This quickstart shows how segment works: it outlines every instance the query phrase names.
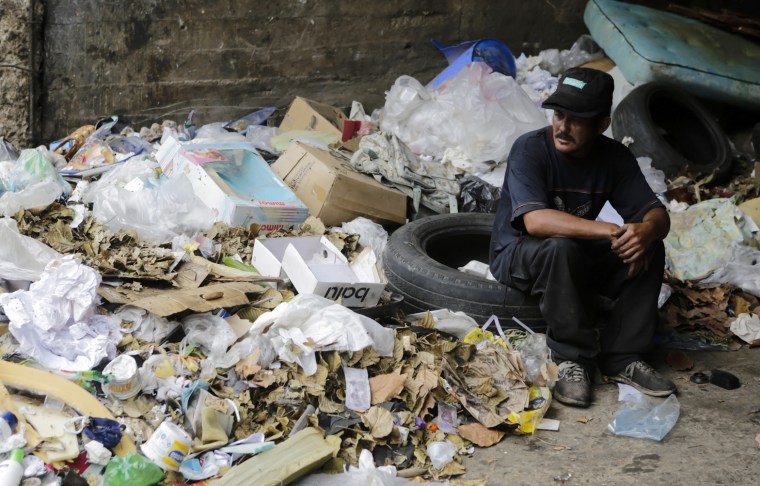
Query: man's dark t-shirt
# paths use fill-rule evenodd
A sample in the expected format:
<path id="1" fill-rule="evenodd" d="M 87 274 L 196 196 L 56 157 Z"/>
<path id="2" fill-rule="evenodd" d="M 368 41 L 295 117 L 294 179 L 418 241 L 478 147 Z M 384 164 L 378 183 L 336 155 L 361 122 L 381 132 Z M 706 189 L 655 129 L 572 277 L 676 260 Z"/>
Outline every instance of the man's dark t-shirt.
<path id="1" fill-rule="evenodd" d="M 588 220 L 595 220 L 608 200 L 626 222 L 639 222 L 650 209 L 663 206 L 649 187 L 632 153 L 623 144 L 604 136 L 598 137 L 590 154 L 584 159 L 576 160 L 557 153 L 554 149 L 550 126 L 525 134 L 516 140 L 508 158 L 508 165 L 491 239 L 490 258 L 490 269 L 495 278 L 502 282 L 508 283 L 509 266 L 514 248 L 521 236 L 526 234 L 522 219 L 523 215 L 534 210 L 547 208 L 563 211 Z"/>

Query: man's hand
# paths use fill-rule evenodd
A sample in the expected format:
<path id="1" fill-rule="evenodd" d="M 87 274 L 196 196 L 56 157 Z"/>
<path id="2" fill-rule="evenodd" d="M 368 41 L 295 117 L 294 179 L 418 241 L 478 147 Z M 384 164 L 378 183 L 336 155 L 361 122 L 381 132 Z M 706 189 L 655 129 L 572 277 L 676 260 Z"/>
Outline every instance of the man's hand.
<path id="1" fill-rule="evenodd" d="M 631 278 L 635 277 L 642 271 L 648 269 L 649 264 L 649 260 L 645 257 L 634 261 L 630 263 L 628 270 L 628 277 Z"/>
<path id="2" fill-rule="evenodd" d="M 626 264 L 630 264 L 642 258 L 652 242 L 656 239 L 655 229 L 653 224 L 649 222 L 633 223 L 625 224 L 613 234 L 611 248 Z"/>

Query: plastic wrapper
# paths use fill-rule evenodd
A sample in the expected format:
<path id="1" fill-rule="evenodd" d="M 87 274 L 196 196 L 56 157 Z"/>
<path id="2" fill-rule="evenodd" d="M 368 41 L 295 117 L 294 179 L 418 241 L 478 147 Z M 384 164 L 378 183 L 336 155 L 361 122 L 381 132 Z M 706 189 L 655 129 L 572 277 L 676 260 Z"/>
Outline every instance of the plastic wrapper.
<path id="1" fill-rule="evenodd" d="M 616 435 L 660 441 L 666 436 L 676 423 L 680 414 L 680 404 L 675 395 L 671 395 L 665 400 L 649 397 L 626 385 L 620 385 L 620 406 L 613 420 L 608 426 L 609 431 Z"/>
<path id="2" fill-rule="evenodd" d="M 197 481 L 210 478 L 219 474 L 220 466 L 223 462 L 218 459 L 215 452 L 209 451 L 198 457 L 187 459 L 180 464 L 179 472 L 187 479 L 193 481 Z"/>
<path id="3" fill-rule="evenodd" d="M 214 143 L 237 142 L 245 142 L 246 140 L 244 135 L 236 131 L 232 132 L 225 129 L 225 122 L 217 122 L 204 125 L 199 129 L 198 129 L 192 142 L 193 143 Z"/>
<path id="4" fill-rule="evenodd" d="M 501 188 L 490 184 L 475 176 L 466 176 L 460 180 L 460 186 L 461 190 L 459 208 L 460 212 L 495 213 L 497 209 L 501 191 Z"/>
<path id="5" fill-rule="evenodd" d="M 316 364 L 315 349 L 322 351 L 358 351 L 371 346 L 381 356 L 391 356 L 394 348 L 394 330 L 383 327 L 374 320 L 356 313 L 349 309 L 325 298 L 312 294 L 300 294 L 290 301 L 279 304 L 273 311 L 266 313 L 257 318 L 249 332 L 251 336 L 263 334 L 269 338 L 280 359 L 299 363 L 307 376 L 315 374 L 317 368 Z"/>
<path id="6" fill-rule="evenodd" d="M 47 264 L 51 261 L 61 256 L 58 252 L 37 240 L 20 234 L 15 220 L 8 218 L 1 218 L 0 223 L 0 264 L 0 278 L 11 280 L 24 280 L 35 281 L 39 279 Z"/>
<path id="7" fill-rule="evenodd" d="M 457 149 L 469 159 L 470 167 L 465 170 L 469 173 L 485 174 L 493 168 L 494 164 L 505 160 L 514 141 L 522 134 L 547 125 L 543 114 L 534 104 L 513 78 L 494 72 L 484 63 L 474 62 L 463 69 L 455 76 L 435 90 L 429 91 L 410 76 L 401 76 L 387 94 L 381 129 L 394 134 L 411 148 L 414 153 L 428 155 L 440 160 L 447 149 Z"/>
<path id="8" fill-rule="evenodd" d="M 164 478 L 164 473 L 160 467 L 156 465 L 146 457 L 133 452 L 123 457 L 114 457 L 107 465 L 103 478 L 103 484 L 111 486 L 150 486 L 158 483 Z"/>
<path id="9" fill-rule="evenodd" d="M 546 366 L 551 362 L 549 357 L 550 351 L 547 345 L 546 339 L 546 335 L 541 333 L 534 333 L 527 336 L 525 340 L 521 342 L 519 348 L 525 370 L 527 381 L 532 384 L 542 386 L 547 384 L 546 377 Z"/>
<path id="10" fill-rule="evenodd" d="M 551 392 L 549 388 L 545 386 L 533 386 L 529 388 L 529 405 L 522 412 L 510 412 L 506 422 L 518 425 L 517 432 L 528 434 L 533 434 L 549 408 L 551 403 Z"/>
<path id="11" fill-rule="evenodd" d="M 428 444 L 426 451 L 428 456 L 431 460 L 433 467 L 440 471 L 442 469 L 449 463 L 453 461 L 454 457 L 458 450 L 456 445 L 446 439 L 445 441 L 435 441 Z"/>
<path id="12" fill-rule="evenodd" d="M 573 67 L 604 57 L 604 53 L 589 34 L 581 36 L 570 48 L 565 50 L 549 49 L 540 52 L 539 55 L 542 58 L 541 67 L 554 75 L 559 74 Z"/>
<path id="13" fill-rule="evenodd" d="M 347 409 L 358 411 L 365 411 L 369 409 L 371 405 L 371 393 L 368 372 L 365 368 L 354 368 L 343 366 L 344 375 L 346 384 L 346 394 L 345 405 Z"/>
<path id="14" fill-rule="evenodd" d="M 49 369 L 80 371 L 90 370 L 106 358 L 113 359 L 116 353 L 116 345 L 121 339 L 120 320 L 111 316 L 100 315 L 95 312 L 100 299 L 97 293 L 101 278 L 96 271 L 80 263 L 71 255 L 51 261 L 46 267 L 39 281 L 33 283 L 27 291 L 22 290 L 9 294 L 0 294 L 0 304 L 10 320 L 9 331 L 20 344 L 19 351 L 31 357 Z"/>

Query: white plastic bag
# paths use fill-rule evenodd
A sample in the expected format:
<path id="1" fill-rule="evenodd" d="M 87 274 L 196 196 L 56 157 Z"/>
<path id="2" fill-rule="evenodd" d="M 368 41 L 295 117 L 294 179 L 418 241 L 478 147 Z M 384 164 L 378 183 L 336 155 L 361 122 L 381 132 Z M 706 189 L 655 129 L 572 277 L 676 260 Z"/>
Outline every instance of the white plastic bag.
<path id="1" fill-rule="evenodd" d="M 364 217 L 358 217 L 351 221 L 344 223 L 338 229 L 343 232 L 352 234 L 356 234 L 360 236 L 359 243 L 366 247 L 371 247 L 380 262 L 382 262 L 382 256 L 388 240 L 389 235 L 385 229 L 380 225 Z"/>
<path id="2" fill-rule="evenodd" d="M 61 255 L 50 247 L 32 238 L 20 234 L 15 220 L 8 217 L 0 219 L 0 266 L 0 278 L 10 280 L 26 280 L 35 281 L 39 279 L 41 274 L 48 263 Z"/>
<path id="3" fill-rule="evenodd" d="M 192 234 L 210 229 L 214 222 L 214 214 L 195 194 L 192 185 L 184 174 L 178 174 L 173 177 L 161 180 L 156 187 L 137 178 L 125 186 L 109 185 L 89 194 L 93 201 L 93 216 L 112 231 L 127 230 L 134 230 L 141 239 L 152 243 L 161 244 L 169 242 L 175 237 L 181 234 Z"/>
<path id="4" fill-rule="evenodd" d="M 266 330 L 265 336 L 269 337 L 280 359 L 290 362 L 297 362 L 308 376 L 316 372 L 315 347 L 322 351 L 359 351 L 371 345 L 381 356 L 391 356 L 394 348 L 394 331 L 379 324 L 373 320 L 325 298 L 312 294 L 300 294 L 290 301 L 281 303 L 272 311 L 258 317 L 248 333 L 252 336 L 260 335 Z"/>
<path id="5" fill-rule="evenodd" d="M 652 159 L 649 157 L 638 157 L 637 161 L 642 172 L 648 184 L 654 193 L 658 194 L 667 191 L 667 185 L 665 181 L 665 173 L 662 171 L 652 167 Z"/>
<path id="6" fill-rule="evenodd" d="M 432 156 L 437 159 L 442 159 L 447 149 L 457 149 L 458 159 L 463 155 L 471 160 L 474 173 L 481 174 L 488 173 L 493 165 L 506 159 L 513 143 L 520 135 L 546 125 L 546 118 L 512 77 L 493 72 L 485 63 L 475 62 L 463 69 L 452 79 L 429 92 L 417 82 L 407 76 L 401 76 L 387 94 L 381 128 L 385 131 L 393 133 L 416 153 Z"/>
<path id="7" fill-rule="evenodd" d="M 608 430 L 616 435 L 649 439 L 660 441 L 665 437 L 676 423 L 680 414 L 680 404 L 675 395 L 671 394 L 667 399 L 663 400 L 647 396 L 627 385 L 619 385 L 620 393 L 620 406 L 613 420 L 608 426 Z"/>
<path id="8" fill-rule="evenodd" d="M 184 328 L 186 336 L 182 342 L 199 345 L 207 357 L 202 364 L 201 378 L 206 378 L 212 375 L 215 368 L 220 367 L 225 367 L 223 361 L 229 348 L 237 339 L 235 332 L 223 318 L 209 313 L 191 315 L 185 318 L 181 322 Z M 234 365 L 236 361 L 226 367 Z"/>
<path id="9" fill-rule="evenodd" d="M 452 462 L 457 451 L 457 446 L 448 440 L 443 441 L 437 441 L 429 443 L 426 450 L 428 456 L 431 460 L 434 467 L 438 470 L 443 469 L 448 463 Z"/>

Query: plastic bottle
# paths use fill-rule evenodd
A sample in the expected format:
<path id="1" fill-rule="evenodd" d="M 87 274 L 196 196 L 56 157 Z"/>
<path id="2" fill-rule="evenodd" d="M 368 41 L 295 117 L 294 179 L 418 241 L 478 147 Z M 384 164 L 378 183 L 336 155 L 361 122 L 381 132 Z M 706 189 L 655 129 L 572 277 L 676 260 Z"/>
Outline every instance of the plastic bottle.
<path id="1" fill-rule="evenodd" d="M 22 449 L 13 449 L 10 453 L 10 457 L 6 460 L 0 463 L 0 486 L 18 486 L 22 480 L 24 470 L 21 463 L 24 457 L 24 453 Z"/>
<path id="2" fill-rule="evenodd" d="M 0 442 L 4 442 L 7 438 L 14 434 L 18 421 L 17 417 L 11 412 L 7 411 L 0 414 Z"/>

